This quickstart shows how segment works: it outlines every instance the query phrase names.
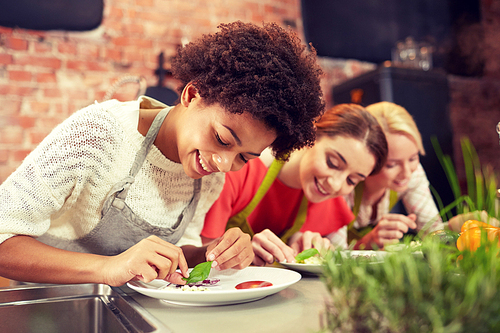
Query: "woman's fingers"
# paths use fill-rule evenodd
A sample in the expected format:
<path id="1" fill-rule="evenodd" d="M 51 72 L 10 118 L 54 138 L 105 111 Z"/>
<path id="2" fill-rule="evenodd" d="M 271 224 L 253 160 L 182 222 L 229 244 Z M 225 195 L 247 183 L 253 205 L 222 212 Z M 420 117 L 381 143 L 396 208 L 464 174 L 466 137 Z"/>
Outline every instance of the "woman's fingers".
<path id="1" fill-rule="evenodd" d="M 409 214 L 408 216 L 401 214 L 387 214 L 382 217 L 382 218 L 379 222 L 379 223 L 385 220 L 386 221 L 395 223 L 398 222 L 403 224 L 406 226 L 406 230 L 411 229 L 416 229 L 417 225 L 415 221 L 416 219 L 416 215 L 414 214 Z"/>
<path id="2" fill-rule="evenodd" d="M 230 268 L 239 269 L 245 268 L 252 263 L 254 257 L 254 253 L 249 235 L 247 240 L 246 236 L 245 239 L 238 239 L 228 247 L 221 253 L 216 257 L 217 269 L 222 270 Z"/>
<path id="3" fill-rule="evenodd" d="M 179 272 L 175 272 L 175 273 L 168 275 L 163 279 L 171 283 L 176 284 L 182 285 L 186 283 L 186 281 L 182 279 L 184 277 Z"/>
<path id="4" fill-rule="evenodd" d="M 291 237 L 290 239 L 291 241 L 289 245 L 297 254 L 305 250 L 312 248 L 316 248 L 320 250 L 329 248 L 331 244 L 329 239 L 322 237 L 320 233 L 316 232 L 308 231 L 303 232 L 305 233 L 297 233 L 297 237 Z"/>
<path id="5" fill-rule="evenodd" d="M 167 270 L 169 271 L 164 275 L 176 273 L 175 272 L 178 266 L 182 273 L 186 278 L 189 274 L 187 273 L 188 269 L 187 261 L 184 256 L 182 249 L 174 245 L 163 240 L 156 236 L 151 236 L 142 241 L 149 241 L 154 243 L 151 250 L 155 252 L 166 260 L 162 260 L 158 263 L 160 263 L 161 267 L 156 266 L 161 270 Z"/>
<path id="6" fill-rule="evenodd" d="M 150 236 L 118 255 L 109 258 L 104 268 L 107 283 L 114 286 L 119 286 L 133 279 L 137 279 L 145 282 L 149 282 L 157 278 L 164 279 L 174 279 L 179 284 L 185 283 L 182 279 L 178 279 L 178 276 L 189 277 L 188 271 L 187 262 L 181 249 L 155 236 Z M 178 265 L 181 269 L 182 275 L 176 272 Z"/>
<path id="7" fill-rule="evenodd" d="M 207 260 L 213 261 L 216 268 L 221 270 L 230 268 L 241 269 L 246 267 L 252 263 L 254 254 L 250 235 L 244 233 L 238 228 L 231 228 L 225 232 L 225 234 L 216 242 L 216 246 L 214 247 L 209 246 L 207 253 Z"/>
<path id="8" fill-rule="evenodd" d="M 288 262 L 294 262 L 295 251 L 291 247 L 287 246 L 284 242 L 273 233 L 267 229 L 258 234 L 254 235 L 252 242 L 253 248 L 256 255 L 257 255 L 265 261 L 270 264 L 274 261 L 274 257 L 279 262 L 287 261 Z"/>
<path id="9" fill-rule="evenodd" d="M 267 262 L 267 261 L 261 258 L 260 254 L 256 251 L 255 250 L 255 255 L 252 264 L 256 266 L 265 266 Z"/>

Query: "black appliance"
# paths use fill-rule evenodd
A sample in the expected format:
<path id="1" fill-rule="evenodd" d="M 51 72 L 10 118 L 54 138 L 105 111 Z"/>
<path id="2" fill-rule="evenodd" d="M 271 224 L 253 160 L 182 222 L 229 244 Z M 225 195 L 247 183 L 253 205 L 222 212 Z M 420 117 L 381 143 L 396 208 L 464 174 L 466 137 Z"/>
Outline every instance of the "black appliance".
<path id="1" fill-rule="evenodd" d="M 484 64 L 481 55 L 480 43 L 468 45 L 463 45 L 463 33 L 471 29 L 473 33 L 481 21 L 481 0 L 463 0 L 459 1 L 441 0 L 348 0 L 301 0 L 301 7 L 305 39 L 307 43 L 311 42 L 320 56 L 336 58 L 355 59 L 380 64 L 387 60 L 391 60 L 391 50 L 397 42 L 411 35 L 417 42 L 426 42 L 434 46 L 433 57 L 434 68 L 444 68 L 448 73 L 471 76 L 481 75 Z M 483 37 L 477 36 L 478 41 Z"/>
<path id="2" fill-rule="evenodd" d="M 16 0 L 14 1 L 2 1 L 0 13 L 0 25 L 3 26 L 17 28 L 15 27 L 37 30 L 52 30 L 81 31 L 92 30 L 100 26 L 103 18 L 103 14 L 104 4 L 103 0 L 52 0 L 48 1 L 32 0 Z"/>

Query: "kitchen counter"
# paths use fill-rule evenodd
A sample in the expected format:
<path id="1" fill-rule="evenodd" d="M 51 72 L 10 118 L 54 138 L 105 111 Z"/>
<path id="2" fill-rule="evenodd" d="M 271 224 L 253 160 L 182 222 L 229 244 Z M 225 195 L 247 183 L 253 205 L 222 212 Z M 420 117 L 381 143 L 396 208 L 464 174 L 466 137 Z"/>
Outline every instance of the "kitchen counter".
<path id="1" fill-rule="evenodd" d="M 160 321 L 174 333 L 208 333 L 212 332 L 223 333 L 242 333 L 249 332 L 253 333 L 316 332 L 321 328 L 320 315 L 325 309 L 325 301 L 328 296 L 325 286 L 319 277 L 303 275 L 300 281 L 278 293 L 253 302 L 232 305 L 200 307 L 184 306 L 171 304 L 140 294 L 125 286 L 120 288 L 147 310 L 152 315 Z"/>

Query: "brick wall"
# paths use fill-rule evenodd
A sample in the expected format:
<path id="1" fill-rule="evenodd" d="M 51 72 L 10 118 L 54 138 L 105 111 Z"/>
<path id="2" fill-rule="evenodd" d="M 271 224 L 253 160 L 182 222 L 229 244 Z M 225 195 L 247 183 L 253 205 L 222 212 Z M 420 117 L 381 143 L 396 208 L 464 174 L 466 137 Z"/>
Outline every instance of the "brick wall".
<path id="1" fill-rule="evenodd" d="M 158 53 L 164 52 L 166 65 L 178 45 L 204 33 L 215 31 L 218 23 L 240 20 L 259 24 L 263 21 L 276 21 L 284 26 L 291 25 L 303 37 L 299 0 L 256 0 L 252 1 L 220 0 L 203 1 L 159 0 L 105 0 L 104 18 L 101 27 L 89 32 L 72 32 L 54 31 L 44 32 L 0 27 L 0 184 L 21 163 L 24 158 L 56 125 L 80 108 L 94 102 L 102 100 L 106 93 L 118 79 L 127 74 L 145 77 L 148 86 L 157 85 L 157 79 L 153 71 L 158 67 Z M 477 148 L 481 161 L 492 164 L 500 171 L 498 136 L 493 128 L 500 119 L 500 104 L 498 100 L 500 81 L 500 0 L 482 0 L 483 21 L 464 33 L 461 46 L 470 59 L 484 59 L 484 75 L 479 78 L 450 76 L 450 115 L 455 135 L 455 149 L 459 152 L 458 142 L 461 136 L 469 136 Z M 331 59 L 321 58 L 320 63 L 326 73 L 322 83 L 327 104 L 331 105 L 331 87 L 374 68 L 376 64 L 364 63 L 354 60 Z M 134 99 L 138 84 L 130 83 L 121 87 L 113 97 L 122 100 Z M 168 80 L 164 84 L 173 88 L 175 83 Z M 456 154 L 456 163 L 460 166 L 460 154 Z"/>
<path id="2" fill-rule="evenodd" d="M 204 33 L 215 31 L 218 23 L 240 20 L 259 24 L 264 21 L 276 21 L 285 26 L 289 24 L 301 31 L 300 0 L 261 0 L 249 1 L 215 0 L 208 1 L 200 0 L 105 0 L 104 18 L 101 27 L 89 32 L 37 31 L 0 27 L 0 184 L 19 165 L 27 154 L 60 122 L 78 109 L 103 98 L 114 82 L 125 74 L 144 76 L 149 87 L 158 83 L 154 71 L 158 65 L 158 54 L 163 51 L 165 55 L 165 67 L 168 67 L 168 60 L 175 52 L 178 45 Z M 134 99 L 138 84 L 129 83 L 118 90 L 114 97 L 123 100 Z M 165 85 L 176 85 L 166 80 Z"/>

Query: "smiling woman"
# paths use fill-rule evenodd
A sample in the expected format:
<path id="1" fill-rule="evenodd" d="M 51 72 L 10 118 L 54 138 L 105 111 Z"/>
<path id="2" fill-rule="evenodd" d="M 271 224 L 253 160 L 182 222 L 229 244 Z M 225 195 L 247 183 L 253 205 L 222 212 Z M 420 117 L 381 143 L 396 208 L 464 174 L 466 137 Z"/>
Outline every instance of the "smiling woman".
<path id="1" fill-rule="evenodd" d="M 387 143 L 382 130 L 375 118 L 362 107 L 354 104 L 341 104 L 327 111 L 317 122 L 317 140 L 313 146 L 293 152 L 286 163 L 278 161 L 266 150 L 260 158 L 250 161 L 241 171 L 226 174 L 226 181 L 221 195 L 208 212 L 202 234 L 206 243 L 223 234 L 225 229 L 231 230 L 237 227 L 253 236 L 252 243 L 255 255 L 254 264 L 261 265 L 278 261 L 294 262 L 296 253 L 314 246 L 321 249 L 329 246 L 330 242 L 326 236 L 351 222 L 354 217 L 345 202 L 342 196 L 350 193 L 358 183 L 380 170 L 384 164 L 387 152 Z"/>
<path id="2" fill-rule="evenodd" d="M 171 65 L 173 76 L 181 82 L 179 103 L 171 107 L 144 95 L 135 101 L 123 102 L 113 100 L 93 104 L 75 113 L 52 131 L 13 174 L 0 187 L 0 276 L 23 281 L 58 283 L 102 283 L 119 286 L 133 279 L 145 281 L 164 279 L 177 284 L 184 284 L 182 277 L 188 277 L 188 267 L 209 260 L 216 269 L 243 268 L 249 265 L 254 257 L 249 236 L 236 229 L 230 230 L 209 244 L 202 245 L 200 234 L 206 212 L 219 195 L 224 181 L 224 172 L 240 170 L 248 160 L 257 158 L 268 145 L 277 158 L 285 159 L 292 150 L 312 145 L 315 135 L 313 121 L 325 111 L 319 81 L 321 70 L 317 64 L 314 49 L 310 53 L 294 32 L 285 30 L 276 24 L 257 25 L 234 22 L 219 25 L 220 31 L 206 35 L 180 48 Z"/>
<path id="3" fill-rule="evenodd" d="M 362 184 L 358 185 L 355 191 L 347 196 L 347 201 L 356 215 L 356 219 L 349 227 L 349 236 L 345 236 L 348 231 L 344 228 L 333 236 L 336 244 L 346 248 L 348 242 L 355 241 L 355 249 L 383 249 L 384 245 L 396 242 L 412 229 L 416 231 L 421 230 L 430 221 L 429 232 L 442 228 L 441 219 L 429 189 L 429 183 L 419 160 L 419 155 L 425 154 L 420 133 L 411 115 L 401 106 L 388 102 L 380 102 L 368 106 L 367 110 L 376 117 L 384 130 L 387 139 L 389 151 L 386 163 L 378 174 L 368 177 Z M 409 215 L 391 213 L 391 210 L 400 199 Z"/>

